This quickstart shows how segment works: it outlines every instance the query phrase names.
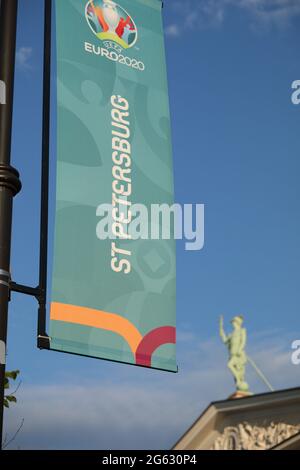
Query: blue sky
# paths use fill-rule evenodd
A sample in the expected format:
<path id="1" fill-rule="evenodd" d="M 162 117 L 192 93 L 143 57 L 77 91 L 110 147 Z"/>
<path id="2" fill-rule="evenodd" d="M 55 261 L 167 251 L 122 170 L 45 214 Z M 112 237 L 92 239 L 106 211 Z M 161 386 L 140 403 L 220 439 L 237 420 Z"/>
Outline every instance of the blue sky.
<path id="1" fill-rule="evenodd" d="M 276 389 L 300 385 L 300 367 L 290 365 L 291 342 L 300 337 L 300 292 L 298 287 L 300 259 L 299 189 L 300 157 L 299 131 L 300 107 L 291 104 L 291 83 L 300 77 L 300 68 L 298 48 L 300 36 L 300 6 L 298 0 L 165 0 L 164 12 L 173 138 L 176 201 L 182 203 L 205 203 L 205 248 L 199 252 L 185 252 L 183 242 L 178 242 L 178 301 L 177 305 L 179 374 L 174 375 L 35 349 L 37 308 L 34 300 L 13 294 L 9 322 L 8 367 L 21 369 L 21 386 L 18 392 L 19 404 L 6 413 L 6 432 L 10 436 L 24 417 L 24 426 L 10 448 L 169 448 L 211 401 L 228 397 L 233 392 L 233 382 L 226 368 L 226 352 L 218 337 L 218 316 L 223 313 L 227 322 L 235 314 L 244 313 L 248 330 L 248 350 Z M 39 0 L 20 0 L 12 161 L 22 175 L 23 189 L 15 201 L 12 265 L 13 279 L 18 282 L 36 286 L 38 277 L 39 189 L 42 77 L 43 3 Z M 265 387 L 249 369 L 249 381 L 253 392 L 266 391 Z M 55 157 L 52 144 L 52 171 Z M 53 190 L 51 204 L 53 215 Z"/>

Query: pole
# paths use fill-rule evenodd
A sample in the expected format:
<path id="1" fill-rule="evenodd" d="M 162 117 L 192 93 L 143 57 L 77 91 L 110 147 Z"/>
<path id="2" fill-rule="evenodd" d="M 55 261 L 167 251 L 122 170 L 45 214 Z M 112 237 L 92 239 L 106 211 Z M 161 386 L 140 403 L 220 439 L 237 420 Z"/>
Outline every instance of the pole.
<path id="1" fill-rule="evenodd" d="M 40 257 L 39 280 L 39 288 L 41 293 L 39 298 L 38 325 L 38 347 L 42 348 L 49 349 L 49 338 L 46 332 L 46 302 L 47 280 L 48 250 L 48 219 L 49 197 L 49 156 L 50 134 L 50 102 L 51 80 L 51 28 L 52 0 L 45 0 L 44 7 L 44 59 L 43 82 L 43 114 L 42 147 L 41 191 L 40 237 Z"/>
<path id="2" fill-rule="evenodd" d="M 2 450 L 3 424 L 4 392 L 5 376 L 5 357 L 7 334 L 8 306 L 9 301 L 10 263 L 11 234 L 12 226 L 12 214 L 13 198 L 21 189 L 21 183 L 19 178 L 19 174 L 10 164 L 11 141 L 12 129 L 13 99 L 15 55 L 16 39 L 17 12 L 18 0 L 2 0 L 0 6 L 0 80 L 5 83 L 6 95 L 6 104 L 0 105 L 0 341 L 4 351 L 4 358 L 2 354 L 0 369 L 0 447 Z"/>
<path id="3" fill-rule="evenodd" d="M 254 361 L 247 354 L 247 358 L 249 362 L 258 375 L 269 389 L 272 393 L 274 390 L 274 389 L 270 383 L 262 372 L 258 367 Z"/>

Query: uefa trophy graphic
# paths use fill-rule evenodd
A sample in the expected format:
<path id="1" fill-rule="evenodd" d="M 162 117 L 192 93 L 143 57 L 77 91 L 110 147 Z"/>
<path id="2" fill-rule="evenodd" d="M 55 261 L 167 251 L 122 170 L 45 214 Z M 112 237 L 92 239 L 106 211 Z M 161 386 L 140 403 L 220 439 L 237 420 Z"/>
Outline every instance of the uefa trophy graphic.
<path id="1" fill-rule="evenodd" d="M 103 5 L 103 16 L 109 28 L 108 32 L 116 34 L 115 31 L 117 26 L 118 26 L 120 19 L 119 13 L 118 13 L 116 5 L 113 1 L 109 0 L 104 0 Z"/>

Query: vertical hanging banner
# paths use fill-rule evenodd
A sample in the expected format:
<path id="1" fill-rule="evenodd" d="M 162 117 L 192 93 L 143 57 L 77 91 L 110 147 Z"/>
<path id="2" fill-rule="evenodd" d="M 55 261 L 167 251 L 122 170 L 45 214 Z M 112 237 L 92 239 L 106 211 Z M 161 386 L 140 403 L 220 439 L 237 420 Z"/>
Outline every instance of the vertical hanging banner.
<path id="1" fill-rule="evenodd" d="M 176 280 L 175 242 L 173 238 L 153 235 L 157 228 L 151 217 L 151 205 L 173 205 L 173 175 L 168 93 L 162 20 L 162 1 L 155 0 L 56 0 L 57 82 L 57 177 L 54 258 L 50 320 L 51 349 L 158 369 L 177 371 L 175 352 Z M 144 217 L 142 237 L 132 236 L 132 224 L 137 229 L 139 223 L 130 210 L 139 204 Z"/>

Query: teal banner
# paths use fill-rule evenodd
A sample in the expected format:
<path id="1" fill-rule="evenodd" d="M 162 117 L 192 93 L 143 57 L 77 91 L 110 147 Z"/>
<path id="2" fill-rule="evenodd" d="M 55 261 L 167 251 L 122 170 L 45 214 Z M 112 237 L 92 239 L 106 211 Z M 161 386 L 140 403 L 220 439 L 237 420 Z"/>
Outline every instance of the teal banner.
<path id="1" fill-rule="evenodd" d="M 175 352 L 176 334 L 175 328 L 176 306 L 176 262 L 174 237 L 153 237 L 153 224 L 150 217 L 148 236 L 136 237 L 131 234 L 132 224 L 138 225 L 131 209 L 138 204 L 150 215 L 152 204 L 172 206 L 174 196 L 169 106 L 162 19 L 162 4 L 160 0 L 56 0 L 57 82 L 57 173 L 55 234 L 50 323 L 51 349 L 142 366 L 177 372 Z"/>

